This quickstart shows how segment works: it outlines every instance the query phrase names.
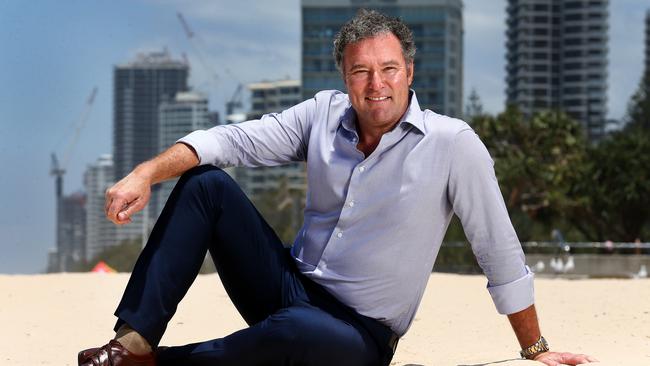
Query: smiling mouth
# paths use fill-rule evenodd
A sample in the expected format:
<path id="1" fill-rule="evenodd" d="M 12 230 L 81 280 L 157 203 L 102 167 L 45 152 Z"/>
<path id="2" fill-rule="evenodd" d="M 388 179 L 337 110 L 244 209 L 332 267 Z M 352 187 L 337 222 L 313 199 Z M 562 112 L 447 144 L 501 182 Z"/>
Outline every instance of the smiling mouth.
<path id="1" fill-rule="evenodd" d="M 382 97 L 368 97 L 365 99 L 376 102 L 377 101 L 383 101 L 388 99 L 391 97 L 384 96 Z"/>

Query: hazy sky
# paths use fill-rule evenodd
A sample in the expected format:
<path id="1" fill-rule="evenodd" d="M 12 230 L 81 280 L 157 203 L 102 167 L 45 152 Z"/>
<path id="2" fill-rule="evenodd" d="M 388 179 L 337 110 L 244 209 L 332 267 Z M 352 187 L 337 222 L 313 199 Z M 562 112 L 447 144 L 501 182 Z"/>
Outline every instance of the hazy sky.
<path id="1" fill-rule="evenodd" d="M 194 0 L 190 2 L 178 0 L 44 1 L 0 0 L 0 165 L 5 171 L 0 177 L 0 273 L 33 273 L 45 270 L 48 249 L 55 247 L 54 182 L 49 175 L 51 151 L 63 156 L 74 134 L 74 127 L 82 114 L 85 102 L 93 87 L 99 87 L 97 98 L 67 166 L 64 191 L 68 194 L 82 189 L 82 175 L 86 166 L 112 149 L 112 66 L 129 61 L 137 52 L 167 48 L 176 59 L 185 53 L 192 67 L 190 85 L 211 94 L 211 108 L 222 110 L 224 101 L 234 92 L 237 82 L 245 83 L 299 76 L 300 30 L 299 0 L 252 1 Z M 465 64 L 464 80 L 466 95 L 473 88 L 477 89 L 487 111 L 493 113 L 501 111 L 504 103 L 505 53 L 505 0 L 465 0 L 464 24 Z M 609 116 L 616 119 L 623 116 L 629 97 L 636 88 L 642 72 L 644 17 L 649 4 L 639 0 L 614 0 L 610 2 Z M 181 11 L 197 36 L 192 44 L 186 37 L 175 14 Z M 199 62 L 199 49 L 209 67 L 205 67 Z"/>

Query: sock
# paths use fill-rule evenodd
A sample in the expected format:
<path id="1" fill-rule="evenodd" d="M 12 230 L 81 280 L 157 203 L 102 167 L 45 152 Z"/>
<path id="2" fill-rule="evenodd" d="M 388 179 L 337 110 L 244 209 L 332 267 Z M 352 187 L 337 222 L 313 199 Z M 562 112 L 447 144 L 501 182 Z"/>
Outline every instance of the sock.
<path id="1" fill-rule="evenodd" d="M 147 341 L 147 340 L 125 323 L 126 324 L 121 325 L 116 334 L 114 339 L 116 340 L 125 348 L 130 352 L 139 355 L 150 353 L 152 352 L 152 348 Z"/>

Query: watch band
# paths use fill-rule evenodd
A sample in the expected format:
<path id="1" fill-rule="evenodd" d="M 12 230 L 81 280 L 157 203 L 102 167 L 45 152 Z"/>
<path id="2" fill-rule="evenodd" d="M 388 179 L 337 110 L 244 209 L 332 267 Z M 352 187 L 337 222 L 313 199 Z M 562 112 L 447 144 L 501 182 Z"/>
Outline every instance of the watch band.
<path id="1" fill-rule="evenodd" d="M 544 352 L 549 351 L 548 343 L 542 335 L 537 342 L 530 346 L 520 351 L 520 357 L 527 359 L 531 359 L 540 353 Z"/>

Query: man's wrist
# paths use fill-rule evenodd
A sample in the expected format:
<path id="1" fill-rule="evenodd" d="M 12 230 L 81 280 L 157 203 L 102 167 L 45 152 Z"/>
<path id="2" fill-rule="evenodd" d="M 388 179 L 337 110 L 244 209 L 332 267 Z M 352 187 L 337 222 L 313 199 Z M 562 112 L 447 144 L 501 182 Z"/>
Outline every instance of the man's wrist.
<path id="1" fill-rule="evenodd" d="M 150 186 L 155 183 L 154 178 L 154 174 L 155 170 L 152 166 L 152 161 L 145 161 L 137 166 L 132 172 L 132 174 L 146 181 Z"/>
<path id="2" fill-rule="evenodd" d="M 548 343 L 542 335 L 537 342 L 525 348 L 520 351 L 520 356 L 523 358 L 532 360 L 539 355 L 545 352 L 549 351 L 549 347 Z"/>

